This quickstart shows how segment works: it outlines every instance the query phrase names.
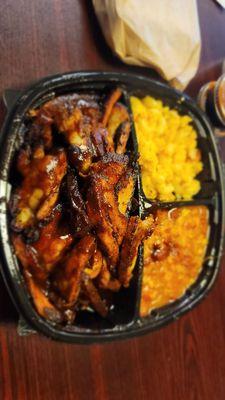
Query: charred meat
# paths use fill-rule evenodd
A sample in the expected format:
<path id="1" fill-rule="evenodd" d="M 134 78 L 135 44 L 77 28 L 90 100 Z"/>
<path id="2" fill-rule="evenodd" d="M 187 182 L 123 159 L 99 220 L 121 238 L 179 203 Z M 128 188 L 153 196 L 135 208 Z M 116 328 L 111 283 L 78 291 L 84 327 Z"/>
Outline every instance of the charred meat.
<path id="1" fill-rule="evenodd" d="M 87 310 L 94 312 L 105 318 L 109 313 L 117 292 L 128 286 L 132 277 L 140 243 L 151 233 L 153 222 L 151 218 L 143 221 L 136 215 L 130 216 L 131 205 L 134 197 L 136 182 L 136 176 L 128 147 L 131 128 L 129 113 L 126 106 L 122 104 L 123 94 L 121 89 L 117 88 L 104 99 L 98 94 L 72 94 L 55 97 L 38 108 L 28 112 L 29 122 L 23 144 L 17 156 L 17 169 L 21 178 L 13 190 L 9 205 L 11 216 L 12 242 L 30 295 L 35 308 L 39 315 L 53 323 L 72 324 L 78 313 Z"/>

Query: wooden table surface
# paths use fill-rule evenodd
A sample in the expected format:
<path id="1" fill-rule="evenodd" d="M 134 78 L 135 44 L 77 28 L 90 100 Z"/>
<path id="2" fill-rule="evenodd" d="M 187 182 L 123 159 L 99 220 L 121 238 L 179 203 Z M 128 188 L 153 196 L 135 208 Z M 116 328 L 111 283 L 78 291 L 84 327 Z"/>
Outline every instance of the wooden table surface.
<path id="1" fill-rule="evenodd" d="M 196 308 L 178 321 L 157 332 L 136 339 L 101 345 L 82 346 L 61 344 L 50 340 L 37 334 L 25 337 L 18 336 L 17 331 L 18 316 L 0 277 L 0 400 L 57 400 L 88 400 L 118 400 L 123 399 L 134 400 L 225 400 L 225 258 L 223 258 L 219 277 L 210 295 Z M 96 21 L 90 1 L 79 0 L 0 0 L 0 95 L 7 88 L 23 88 L 29 83 L 44 76 L 66 71 L 91 69 L 100 70 L 137 71 L 148 76 L 158 77 L 150 70 L 126 66 L 113 56 L 105 44 Z M 221 71 L 221 63 L 225 55 L 225 11 L 212 0 L 198 0 L 202 38 L 202 53 L 199 71 L 187 90 L 194 97 L 203 83 L 218 77 Z M 0 108 L 0 123 L 3 119 L 5 114 L 2 102 Z"/>

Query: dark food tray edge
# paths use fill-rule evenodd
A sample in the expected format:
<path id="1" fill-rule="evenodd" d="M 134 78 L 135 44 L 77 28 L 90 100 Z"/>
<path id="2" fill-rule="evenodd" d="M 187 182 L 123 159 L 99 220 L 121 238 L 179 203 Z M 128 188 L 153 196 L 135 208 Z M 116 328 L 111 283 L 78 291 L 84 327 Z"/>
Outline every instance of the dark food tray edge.
<path id="1" fill-rule="evenodd" d="M 172 316 L 170 315 L 162 321 L 157 320 L 155 326 L 150 327 L 146 326 L 146 319 L 144 324 L 141 329 L 140 323 L 140 318 L 135 319 L 135 324 L 130 324 L 125 331 L 117 330 L 117 332 L 113 329 L 108 332 L 100 333 L 100 334 L 92 332 L 90 335 L 84 334 L 79 335 L 79 333 L 72 333 L 74 339 L 67 337 L 71 333 L 63 332 L 66 334 L 63 338 L 58 336 L 58 332 L 51 332 L 46 332 L 45 325 L 50 325 L 44 321 L 38 316 L 38 319 L 42 321 L 31 321 L 30 321 L 32 325 L 36 325 L 37 329 L 41 329 L 40 328 L 39 322 L 43 323 L 42 324 L 42 331 L 48 334 L 52 337 L 57 338 L 61 340 L 72 341 L 82 341 L 84 337 L 85 342 L 89 342 L 96 341 L 97 337 L 99 337 L 99 340 L 109 340 L 115 338 L 119 338 L 132 336 L 138 334 L 144 333 L 149 330 L 155 329 L 162 325 L 169 322 L 169 320 L 176 319 L 178 315 L 175 312 Z M 4 273 L 8 287 L 10 279 L 7 277 L 7 273 L 5 269 Z M 193 299 L 191 306 L 192 307 L 195 303 L 199 301 L 199 299 Z M 118 78 L 119 80 L 119 76 L 116 77 L 115 85 L 119 85 Z M 45 87 L 45 80 L 41 82 L 39 84 L 40 86 L 42 82 Z M 222 215 L 223 213 L 223 204 L 221 204 L 222 208 Z M 220 247 L 220 252 L 218 249 L 218 255 L 221 251 L 221 245 Z M 181 314 L 187 310 L 182 310 Z M 139 277 L 139 283 L 141 280 L 140 275 Z M 9 288 L 11 292 L 13 288 Z M 15 291 L 13 296 L 15 297 Z M 11 104 L 8 105 L 11 107 Z M 175 204 L 178 206 L 178 203 Z M 90 75 L 90 79 L 92 78 Z M 13 108 L 14 110 L 15 104 Z M 16 296 L 18 296 L 17 292 Z"/>

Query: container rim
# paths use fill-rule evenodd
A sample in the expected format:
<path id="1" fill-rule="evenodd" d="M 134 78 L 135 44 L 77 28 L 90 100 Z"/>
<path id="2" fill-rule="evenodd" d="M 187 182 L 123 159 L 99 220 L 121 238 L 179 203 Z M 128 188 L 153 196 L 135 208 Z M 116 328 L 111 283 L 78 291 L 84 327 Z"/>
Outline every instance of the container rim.
<path id="1" fill-rule="evenodd" d="M 161 82 L 156 81 L 150 78 L 132 73 L 101 71 L 80 71 L 78 72 L 70 72 L 46 77 L 34 83 L 21 93 L 12 106 L 7 116 L 1 131 L 1 138 L 2 144 L 0 154 L 1 169 L 0 176 L 0 232 L 3 267 L 1 270 L 3 277 L 16 306 L 19 311 L 32 326 L 39 331 L 52 338 L 67 342 L 87 343 L 107 341 L 128 338 L 141 335 L 159 328 L 178 318 L 192 308 L 204 298 L 211 288 L 216 278 L 219 268 L 219 264 L 223 249 L 224 231 L 225 223 L 224 219 L 225 211 L 225 201 L 222 168 L 212 128 L 205 114 L 200 110 L 192 99 L 188 95 L 176 90 Z M 165 91 L 166 95 L 187 103 L 192 112 L 198 116 L 200 122 L 210 137 L 211 142 L 218 166 L 218 176 L 220 181 L 221 193 L 221 214 L 222 218 L 220 230 L 221 234 L 217 260 L 216 261 L 212 278 L 209 285 L 204 290 L 201 296 L 193 299 L 181 309 L 172 315 L 170 314 L 162 320 L 154 320 L 154 326 L 148 321 L 142 325 L 140 321 L 127 327 L 126 330 L 121 330 L 99 333 L 88 332 L 84 333 L 59 331 L 37 315 L 34 310 L 35 318 L 31 317 L 26 302 L 22 301 L 21 297 L 18 293 L 18 282 L 13 281 L 7 259 L 11 251 L 10 245 L 5 239 L 5 235 L 7 231 L 7 199 L 5 198 L 11 152 L 6 149 L 13 149 L 15 146 L 10 139 L 9 128 L 11 128 L 12 132 L 19 128 L 24 111 L 33 102 L 38 98 L 51 91 L 53 94 L 55 89 L 62 88 L 69 84 L 80 85 L 96 82 L 105 82 L 119 85 L 124 84 L 129 88 L 133 79 L 137 83 L 153 86 L 161 90 Z"/>

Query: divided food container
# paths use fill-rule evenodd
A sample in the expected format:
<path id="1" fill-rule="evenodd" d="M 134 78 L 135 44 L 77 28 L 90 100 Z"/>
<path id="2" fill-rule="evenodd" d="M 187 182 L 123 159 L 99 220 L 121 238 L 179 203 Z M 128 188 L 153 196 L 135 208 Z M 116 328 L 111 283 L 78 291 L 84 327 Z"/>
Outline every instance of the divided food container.
<path id="1" fill-rule="evenodd" d="M 89 343 L 106 341 L 137 336 L 159 328 L 176 319 L 191 309 L 206 295 L 213 284 L 218 273 L 223 246 L 224 220 L 224 205 L 225 205 L 222 168 L 211 126 L 204 114 L 189 97 L 161 83 L 133 74 L 101 72 L 74 72 L 47 78 L 35 84 L 22 93 L 15 93 L 10 100 L 8 95 L 8 104 L 9 112 L 1 132 L 0 179 L 0 215 L 1 269 L 4 279 L 15 305 L 29 326 L 54 339 L 69 342 Z M 124 91 L 122 100 L 129 110 L 132 119 L 130 104 L 130 95 L 141 97 L 148 95 L 161 100 L 164 104 L 176 109 L 179 113 L 189 115 L 192 119 L 194 127 L 198 135 L 198 146 L 201 151 L 203 164 L 203 170 L 198 178 L 201 182 L 201 190 L 192 201 L 167 202 L 153 202 L 145 197 L 142 187 L 140 170 L 137 183 L 136 194 L 139 207 L 138 213 L 143 218 L 151 209 L 164 208 L 168 209 L 188 205 L 206 205 L 209 210 L 209 222 L 210 228 L 208 244 L 203 268 L 197 280 L 179 300 L 152 312 L 149 316 L 141 318 L 139 311 L 141 292 L 143 268 L 143 246 L 140 246 L 138 257 L 130 287 L 122 290 L 115 296 L 114 307 L 107 318 L 101 318 L 97 314 L 88 312 L 80 312 L 73 326 L 57 326 L 41 318 L 35 310 L 28 292 L 10 241 L 8 206 L 7 205 L 14 179 L 12 167 L 15 153 L 23 141 L 23 137 L 25 133 L 26 113 L 31 108 L 37 107 L 53 97 L 70 92 L 97 93 L 103 94 L 116 87 L 120 87 Z M 138 147 L 134 125 L 132 125 L 132 133 L 128 148 L 138 156 Z"/>

